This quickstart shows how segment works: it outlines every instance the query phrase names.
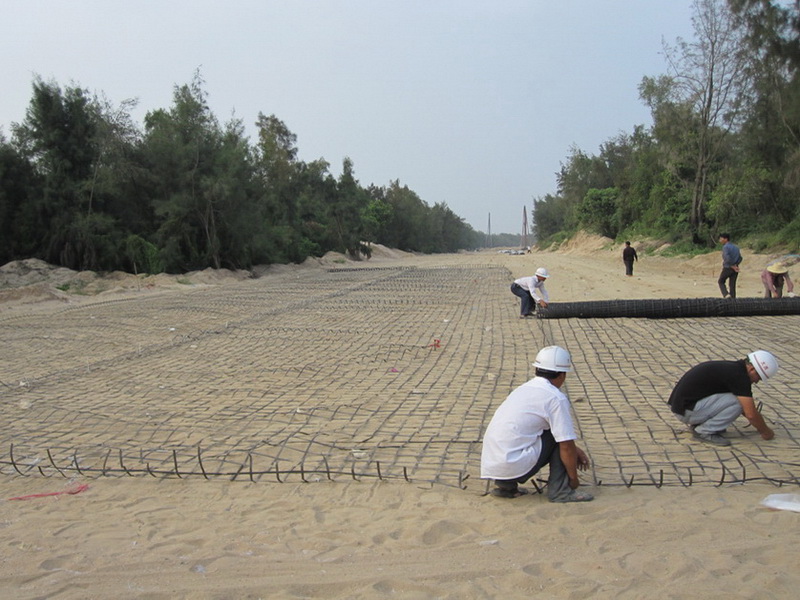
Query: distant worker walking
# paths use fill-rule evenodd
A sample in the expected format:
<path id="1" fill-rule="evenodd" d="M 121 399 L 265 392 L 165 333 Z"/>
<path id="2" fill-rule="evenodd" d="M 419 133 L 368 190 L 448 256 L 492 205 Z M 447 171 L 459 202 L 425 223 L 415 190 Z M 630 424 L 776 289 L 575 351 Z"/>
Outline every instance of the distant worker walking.
<path id="1" fill-rule="evenodd" d="M 740 268 L 739 266 L 742 261 L 742 256 L 739 248 L 730 241 L 730 234 L 726 233 L 722 233 L 719 237 L 719 242 L 723 244 L 722 251 L 722 270 L 718 280 L 718 284 L 723 298 L 736 298 L 736 283 Z M 728 281 L 729 288 L 725 286 Z"/>
<path id="2" fill-rule="evenodd" d="M 533 315 L 537 305 L 546 308 L 549 301 L 549 295 L 544 286 L 545 281 L 549 276 L 548 270 L 541 266 L 536 271 L 534 276 L 517 279 L 511 286 L 511 292 L 520 298 L 521 304 L 520 318 L 525 318 Z"/>
<path id="3" fill-rule="evenodd" d="M 763 350 L 757 350 L 748 354 L 746 359 L 731 361 L 711 361 L 698 364 L 685 373 L 677 383 L 671 393 L 668 402 L 672 411 L 680 421 L 692 427 L 695 438 L 706 443 L 728 447 L 732 442 L 721 435 L 742 413 L 765 441 L 774 438 L 774 432 L 765 422 L 753 399 L 752 385 L 772 377 L 778 372 L 778 361 L 771 353 Z"/>
<path id="4" fill-rule="evenodd" d="M 626 241 L 624 250 L 623 248 L 622 258 L 625 265 L 626 272 L 626 276 L 633 276 L 633 265 L 634 261 L 638 261 L 638 256 L 636 250 L 631 245 L 630 241 Z"/>
<path id="5" fill-rule="evenodd" d="M 765 289 L 765 298 L 781 298 L 783 294 L 783 288 L 785 283 L 788 297 L 794 297 L 793 288 L 793 283 L 788 274 L 788 266 L 781 262 L 776 262 L 762 271 L 761 275 L 761 279 Z"/>

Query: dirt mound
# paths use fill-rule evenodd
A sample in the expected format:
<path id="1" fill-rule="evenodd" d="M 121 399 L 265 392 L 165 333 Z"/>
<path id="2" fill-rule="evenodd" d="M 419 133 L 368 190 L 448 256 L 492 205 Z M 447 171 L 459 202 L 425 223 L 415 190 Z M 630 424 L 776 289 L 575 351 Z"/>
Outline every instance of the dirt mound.
<path id="1" fill-rule="evenodd" d="M 324 268 L 332 268 L 362 263 L 368 265 L 372 261 L 401 259 L 413 255 L 402 251 L 390 249 L 379 244 L 371 244 L 372 256 L 368 258 L 362 255 L 361 259 L 355 259 L 348 255 L 340 252 L 330 251 L 326 253 L 321 257 L 308 257 L 302 264 L 275 264 L 254 266 L 253 271 L 254 277 L 261 277 L 267 274 L 282 273 L 299 269 Z"/>
<path id="2" fill-rule="evenodd" d="M 87 295 L 93 295 L 97 293 L 93 288 L 98 280 L 98 275 L 90 271 L 78 272 L 67 268 L 51 265 L 42 260 L 34 258 L 10 262 L 0 267 L 0 304 L 5 307 L 17 304 L 30 304 L 56 300 L 62 302 L 67 302 L 72 293 Z"/>
<path id="3" fill-rule="evenodd" d="M 48 283 L 36 283 L 36 284 L 5 289 L 0 289 L 0 310 L 5 306 L 10 306 L 16 304 L 31 304 L 40 302 L 53 301 L 68 302 L 67 294 L 50 286 Z"/>
<path id="4" fill-rule="evenodd" d="M 600 250 L 607 250 L 614 249 L 615 243 L 611 238 L 589 233 L 585 231 L 579 231 L 571 238 L 562 243 L 559 247 L 553 250 L 563 254 L 583 254 L 590 255 L 595 253 Z"/>
<path id="5" fill-rule="evenodd" d="M 380 244 L 372 243 L 370 246 L 372 254 L 370 260 L 391 259 L 399 259 L 414 256 L 411 253 L 395 249 L 389 248 Z"/>
<path id="6" fill-rule="evenodd" d="M 77 272 L 66 268 L 51 265 L 42 260 L 34 258 L 10 262 L 0 267 L 0 289 L 16 288 L 33 285 L 45 282 L 55 286 L 67 283 L 76 277 Z"/>
<path id="7" fill-rule="evenodd" d="M 120 271 L 101 274 L 91 271 L 78 272 L 67 268 L 51 265 L 39 259 L 26 259 L 7 263 L 0 267 L 0 305 L 5 309 L 18 305 L 27 305 L 49 301 L 74 302 L 101 295 L 131 293 L 159 289 L 173 289 L 188 285 L 219 285 L 241 281 L 253 277 L 252 272 L 241 270 L 233 271 L 225 269 L 215 270 L 210 268 L 181 275 L 160 274 L 156 275 L 136 275 Z"/>
<path id="8" fill-rule="evenodd" d="M 193 284 L 209 284 L 209 285 L 241 281 L 254 277 L 250 271 L 242 270 L 233 271 L 228 269 L 213 269 L 209 267 L 201 271 L 195 271 L 187 273 L 183 278 L 187 279 Z"/>
<path id="9" fill-rule="evenodd" d="M 329 266 L 342 265 L 351 262 L 357 262 L 350 258 L 346 255 L 338 252 L 329 251 L 319 259 L 316 259 L 320 265 Z M 308 258 L 306 262 L 312 259 Z"/>

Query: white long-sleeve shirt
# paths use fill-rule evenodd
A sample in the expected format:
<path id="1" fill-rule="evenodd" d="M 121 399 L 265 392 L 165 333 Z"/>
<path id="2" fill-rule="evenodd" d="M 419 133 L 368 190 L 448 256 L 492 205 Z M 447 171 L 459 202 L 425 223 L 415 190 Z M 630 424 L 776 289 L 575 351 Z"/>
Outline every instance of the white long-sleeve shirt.
<path id="1" fill-rule="evenodd" d="M 546 280 L 539 280 L 537 276 L 531 276 L 529 277 L 525 277 L 515 280 L 515 283 L 529 292 L 536 303 L 542 300 L 549 303 L 549 295 L 544 286 Z"/>
<path id="2" fill-rule="evenodd" d="M 569 399 L 547 379 L 537 376 L 513 391 L 498 408 L 490 422 L 483 437 L 481 460 L 481 478 L 500 479 L 513 479 L 525 475 L 537 464 L 541 451 L 541 436 L 544 430 L 549 429 L 557 443 L 577 439 L 571 416 Z"/>

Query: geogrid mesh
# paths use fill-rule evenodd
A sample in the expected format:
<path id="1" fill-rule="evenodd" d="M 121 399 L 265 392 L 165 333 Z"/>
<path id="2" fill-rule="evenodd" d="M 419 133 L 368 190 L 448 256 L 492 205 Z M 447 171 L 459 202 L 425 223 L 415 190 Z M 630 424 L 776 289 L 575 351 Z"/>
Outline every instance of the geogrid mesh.
<path id="1" fill-rule="evenodd" d="M 787 298 L 766 299 L 762 298 L 700 298 L 609 300 L 578 302 L 563 302 L 553 303 L 544 309 L 537 310 L 536 315 L 540 318 L 550 319 L 569 318 L 611 318 L 622 317 L 669 318 L 712 317 L 795 315 L 800 314 L 800 298 Z"/>
<path id="2" fill-rule="evenodd" d="M 585 447 L 592 458 L 595 478 L 604 483 L 621 481 L 626 484 L 685 485 L 701 482 L 723 483 L 765 480 L 777 484 L 800 483 L 800 412 L 798 408 L 798 365 L 795 352 L 800 320 L 793 316 L 714 319 L 593 319 L 569 321 L 548 321 L 545 326 L 546 338 L 565 345 L 572 353 L 577 372 L 566 381 Z M 774 382 L 754 386 L 756 401 L 763 405 L 762 414 L 776 433 L 774 440 L 764 441 L 743 417 L 725 434 L 734 442 L 730 448 L 720 448 L 695 442 L 688 428 L 675 419 L 665 402 L 674 384 L 689 367 L 705 360 L 742 358 L 758 347 L 768 349 L 779 357 L 781 369 Z"/>
<path id="3" fill-rule="evenodd" d="M 146 291 L 134 297 L 66 307 L 55 313 L 0 316 L 0 410 L 0 470 L 3 474 L 85 476 L 225 477 L 239 480 L 268 481 L 382 478 L 460 486 L 478 484 L 481 436 L 496 407 L 512 389 L 534 375 L 530 363 L 539 347 L 555 342 L 571 350 L 576 368 L 566 383 L 584 446 L 593 458 L 592 482 L 604 485 L 682 485 L 758 480 L 798 484 L 799 414 L 796 406 L 798 366 L 794 355 L 799 321 L 792 316 L 656 321 L 642 319 L 518 320 L 518 300 L 507 290 L 512 278 L 506 269 L 480 265 L 441 268 L 351 268 L 293 271 L 221 287 L 188 287 L 185 291 L 162 294 Z M 738 358 L 757 346 L 774 351 L 782 363 L 775 385 L 757 387 L 764 415 L 778 435 L 766 443 L 741 418 L 729 434 L 735 445 L 724 450 L 695 443 L 664 404 L 673 383 L 689 365 L 711 358 Z"/>

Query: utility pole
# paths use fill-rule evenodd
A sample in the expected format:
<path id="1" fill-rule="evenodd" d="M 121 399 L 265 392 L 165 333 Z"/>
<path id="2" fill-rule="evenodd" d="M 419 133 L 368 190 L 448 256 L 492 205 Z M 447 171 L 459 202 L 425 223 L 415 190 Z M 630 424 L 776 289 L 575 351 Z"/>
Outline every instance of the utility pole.
<path id="1" fill-rule="evenodd" d="M 526 207 L 523 205 L 523 219 L 522 242 L 522 247 L 527 249 L 528 245 L 528 224 Z"/>

